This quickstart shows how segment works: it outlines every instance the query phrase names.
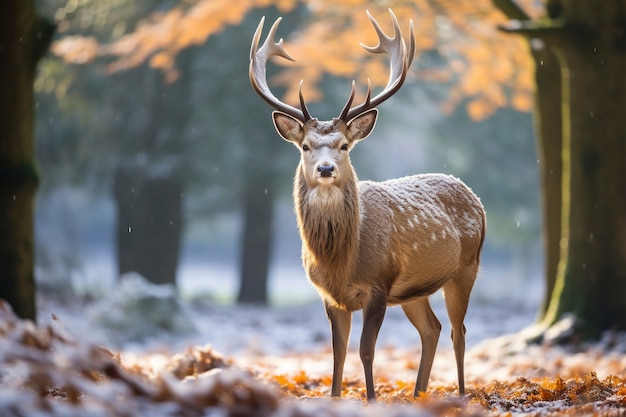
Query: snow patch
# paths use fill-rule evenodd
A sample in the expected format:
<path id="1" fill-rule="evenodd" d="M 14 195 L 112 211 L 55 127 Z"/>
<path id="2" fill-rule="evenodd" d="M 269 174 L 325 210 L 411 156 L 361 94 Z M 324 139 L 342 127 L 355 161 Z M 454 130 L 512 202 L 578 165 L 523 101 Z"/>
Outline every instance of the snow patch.
<path id="1" fill-rule="evenodd" d="M 100 328 L 112 344 L 119 346 L 129 342 L 138 342 L 176 335 L 180 336 L 188 334 L 195 330 L 195 326 L 188 310 L 178 297 L 175 288 L 171 285 L 158 285 L 150 283 L 141 276 L 135 273 L 121 275 L 119 283 L 110 292 L 87 309 L 87 315 L 90 321 Z"/>

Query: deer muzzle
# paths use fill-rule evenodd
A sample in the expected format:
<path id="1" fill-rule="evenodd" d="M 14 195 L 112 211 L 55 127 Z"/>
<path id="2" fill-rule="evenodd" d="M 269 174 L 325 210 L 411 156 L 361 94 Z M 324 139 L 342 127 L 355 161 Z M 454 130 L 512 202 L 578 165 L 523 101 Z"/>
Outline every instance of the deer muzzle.
<path id="1" fill-rule="evenodd" d="M 335 169 L 334 165 L 328 163 L 324 163 L 317 166 L 316 178 L 319 183 L 326 184 L 331 184 L 336 176 Z"/>

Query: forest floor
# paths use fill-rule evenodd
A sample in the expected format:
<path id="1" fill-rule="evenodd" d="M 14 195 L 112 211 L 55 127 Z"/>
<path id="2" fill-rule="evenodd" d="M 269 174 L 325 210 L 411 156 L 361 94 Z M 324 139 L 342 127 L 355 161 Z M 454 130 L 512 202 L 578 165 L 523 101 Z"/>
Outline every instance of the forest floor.
<path id="1" fill-rule="evenodd" d="M 142 311 L 123 310 L 120 318 L 114 318 L 121 307 L 119 299 L 72 303 L 42 300 L 39 324 L 17 319 L 5 305 L 0 305 L 0 416 L 151 416 L 339 416 L 460 416 L 563 415 L 626 416 L 626 334 L 610 333 L 597 343 L 562 346 L 524 344 L 518 332 L 533 321 L 533 309 L 523 305 L 478 301 L 472 305 L 467 319 L 468 349 L 465 362 L 467 396 L 458 397 L 454 357 L 449 340 L 442 303 L 432 303 L 444 326 L 427 393 L 417 398 L 412 397 L 420 351 L 419 337 L 398 308 L 389 309 L 379 339 L 374 366 L 378 404 L 366 404 L 362 370 L 356 345 L 360 331 L 360 315 L 355 316 L 341 399 L 329 399 L 332 362 L 328 327 L 320 304 L 279 308 L 224 306 L 202 303 L 169 306 L 167 311 L 179 327 L 160 330 L 159 335 L 146 338 L 145 333 L 155 332 L 149 323 L 161 314 L 158 310 L 145 312 L 147 297 L 137 297 L 142 289 L 132 288 L 135 299 L 141 299 Z M 150 290 L 153 298 L 165 297 Z M 124 290 L 116 296 L 124 298 Z"/>

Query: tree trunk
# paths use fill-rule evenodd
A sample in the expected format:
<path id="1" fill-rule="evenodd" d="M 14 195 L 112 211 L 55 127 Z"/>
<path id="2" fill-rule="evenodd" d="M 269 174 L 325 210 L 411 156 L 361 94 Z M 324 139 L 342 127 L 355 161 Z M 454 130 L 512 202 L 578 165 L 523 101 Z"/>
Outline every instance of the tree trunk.
<path id="1" fill-rule="evenodd" d="M 564 119 L 569 127 L 564 133 L 564 174 L 569 188 L 564 190 L 564 202 L 569 201 L 568 210 L 563 212 L 566 220 L 568 239 L 546 321 L 550 325 L 569 313 L 574 314 L 576 335 L 583 339 L 598 338 L 604 330 L 626 330 L 626 217 L 626 24 L 626 7 L 623 2 L 563 1 L 563 11 L 567 20 L 584 26 L 559 38 L 558 48 L 563 58 L 568 91 L 563 97 Z"/>
<path id="2" fill-rule="evenodd" d="M 268 304 L 268 275 L 271 246 L 273 205 L 273 199 L 266 187 L 254 181 L 250 181 L 244 195 L 244 223 L 242 243 L 242 251 L 240 259 L 240 287 L 237 302 L 244 303 Z"/>
<path id="3" fill-rule="evenodd" d="M 556 335 L 565 338 L 596 339 L 606 330 L 626 330 L 626 304 L 623 300 L 626 293 L 626 139 L 626 9 L 624 1 L 564 0 L 560 1 L 550 0 L 545 3 L 549 18 L 537 23 L 524 18 L 522 24 L 512 25 L 504 30 L 527 36 L 531 39 L 538 38 L 547 43 L 557 57 L 561 70 L 561 97 L 562 135 L 561 222 L 560 255 L 556 278 L 550 297 L 546 313 L 541 323 L 529 334 L 530 339 L 539 340 L 545 336 L 545 330 L 565 317 L 573 318 L 566 334 Z M 494 3 L 515 12 L 519 10 L 511 0 L 494 0 Z M 538 107 L 542 120 L 549 120 L 553 110 Z M 538 99 L 548 87 L 538 82 Z M 550 137 L 542 136 L 543 149 L 548 149 Z"/>
<path id="4" fill-rule="evenodd" d="M 2 282 L 0 289 L 0 298 L 6 299 L 19 317 L 35 320 L 36 316 L 34 270 L 34 240 L 33 221 L 34 199 L 38 181 L 38 171 L 34 155 L 33 127 L 34 123 L 34 103 L 33 86 L 36 66 L 48 47 L 54 31 L 54 26 L 36 15 L 33 0 L 6 0 L 1 3 L 0 11 L 0 179 L 0 275 Z"/>
<path id="5" fill-rule="evenodd" d="M 177 180 L 166 178 L 156 178 L 148 179 L 120 170 L 116 176 L 114 191 L 118 211 L 116 232 L 118 269 L 119 274 L 130 272 L 137 272 L 149 281 L 156 284 L 175 284 L 182 230 L 182 186 Z"/>
<path id="6" fill-rule="evenodd" d="M 562 224 L 561 220 L 562 172 L 562 135 L 563 123 L 561 115 L 561 72 L 559 60 L 543 39 L 528 37 L 529 50 L 535 62 L 535 81 L 536 85 L 535 102 L 535 121 L 536 143 L 541 181 L 541 185 L 545 265 L 544 269 L 545 295 L 540 311 L 541 318 L 545 315 L 555 284 L 561 252 L 561 232 Z M 512 0 L 492 0 L 495 6 L 510 19 L 527 22 L 531 17 Z"/>
<path id="7" fill-rule="evenodd" d="M 114 191 L 118 212 L 116 233 L 118 268 L 120 274 L 135 271 L 152 283 L 176 285 L 178 264 L 183 230 L 183 186 L 186 142 L 185 133 L 191 113 L 190 90 L 193 56 L 191 51 L 187 50 L 178 54 L 177 65 L 181 75 L 176 82 L 168 82 L 162 74 L 145 65 L 128 73 L 124 81 L 138 84 L 137 91 L 148 100 L 141 109 L 129 108 L 126 123 L 119 124 L 123 131 L 118 132 L 119 136 L 126 137 L 134 135 L 131 146 L 123 155 L 117 172 Z M 127 124 L 135 125 L 135 130 L 124 129 Z"/>
<path id="8" fill-rule="evenodd" d="M 549 48 L 544 48 L 531 50 L 536 64 L 535 74 L 536 86 L 535 109 L 536 138 L 540 169 L 543 223 L 545 291 L 544 299 L 540 311 L 542 316 L 546 313 L 555 284 L 561 250 L 561 226 L 562 166 L 562 160 L 561 72 L 558 60 Z"/>

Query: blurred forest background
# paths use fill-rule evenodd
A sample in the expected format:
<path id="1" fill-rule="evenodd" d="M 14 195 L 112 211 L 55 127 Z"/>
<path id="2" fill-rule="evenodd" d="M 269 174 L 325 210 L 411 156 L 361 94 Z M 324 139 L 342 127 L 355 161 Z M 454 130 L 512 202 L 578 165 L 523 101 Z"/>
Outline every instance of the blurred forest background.
<path id="1" fill-rule="evenodd" d="M 43 290 L 86 295 L 109 289 L 123 273 L 135 271 L 154 283 L 174 283 L 184 296 L 208 297 L 223 302 L 295 303 L 315 298 L 300 265 L 300 243 L 292 211 L 291 184 L 299 154 L 274 132 L 269 109 L 251 90 L 247 75 L 251 37 L 262 15 L 271 23 L 278 16 L 285 17 L 278 33 L 297 62 L 292 66 L 272 69 L 277 90 L 291 97 L 301 77 L 314 114 L 321 118 L 336 117 L 346 99 L 352 77 L 362 89 L 370 77 L 375 86 L 386 82 L 386 57 L 369 57 L 357 42 L 371 43 L 373 32 L 362 9 L 350 22 L 346 8 L 329 9 L 325 2 L 199 2 L 160 0 L 49 0 L 36 2 L 39 12 L 57 23 L 57 32 L 50 53 L 41 61 L 34 85 L 36 104 L 36 154 L 42 173 L 36 206 L 36 280 Z M 410 17 L 415 19 L 418 53 L 405 87 L 383 107 L 375 133 L 351 154 L 360 179 L 380 180 L 423 172 L 444 172 L 460 177 L 481 197 L 488 213 L 488 233 L 479 290 L 485 297 L 524 297 L 536 304 L 541 300 L 542 254 L 539 174 L 532 120 L 532 67 L 521 41 L 496 30 L 496 19 L 504 20 L 495 8 L 434 5 L 430 11 L 406 2 L 367 5 L 385 28 L 390 28 L 386 7 L 393 7 L 405 31 Z M 469 39 L 464 31 L 471 25 L 478 27 L 487 43 Z"/>
<path id="2" fill-rule="evenodd" d="M 591 0 L 478 0 L 472 3 L 437 0 L 407 2 L 260 0 L 229 2 L 210 0 L 49 0 L 9 0 L 0 7 L 0 212 L 0 275 L 4 279 L 0 292 L 21 317 L 35 318 L 35 276 L 40 294 L 98 296 L 99 292 L 115 290 L 118 276 L 134 271 L 155 284 L 170 283 L 183 295 L 227 302 L 280 304 L 315 298 L 299 265 L 299 246 L 289 193 L 297 155 L 272 129 L 269 108 L 252 92 L 246 75 L 251 36 L 261 16 L 286 18 L 279 30 L 296 62 L 270 68 L 270 83 L 286 101 L 297 103 L 297 87 L 301 79 L 313 114 L 326 119 L 337 115 L 354 77 L 361 95 L 369 78 L 376 90 L 386 81 L 386 60 L 363 51 L 357 43 L 373 44 L 376 37 L 363 11 L 369 9 L 388 31 L 391 25 L 382 18 L 392 6 L 404 28 L 412 18 L 416 28 L 416 58 L 404 88 L 389 104 L 382 105 L 377 132 L 352 153 L 359 178 L 378 180 L 427 171 L 445 172 L 461 177 L 482 199 L 490 219 L 482 272 L 474 298 L 514 299 L 541 304 L 534 339 L 539 340 L 552 328 L 566 340 L 598 338 L 603 332 L 626 329 L 626 118 L 626 1 L 618 0 L 597 3 Z"/>

